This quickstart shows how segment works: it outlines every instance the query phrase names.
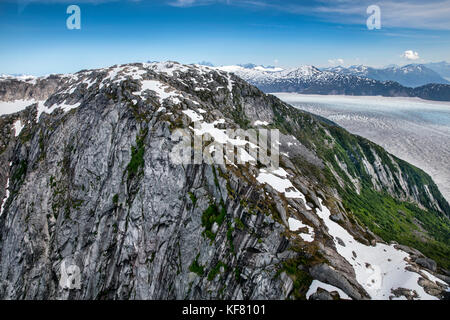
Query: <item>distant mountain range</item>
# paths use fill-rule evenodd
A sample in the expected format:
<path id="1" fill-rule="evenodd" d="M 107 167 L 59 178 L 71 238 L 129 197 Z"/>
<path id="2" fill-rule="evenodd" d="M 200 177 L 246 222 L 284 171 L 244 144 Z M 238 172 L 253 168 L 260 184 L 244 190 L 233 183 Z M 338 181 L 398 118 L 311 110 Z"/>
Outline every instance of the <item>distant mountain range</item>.
<path id="1" fill-rule="evenodd" d="M 436 72 L 447 80 L 450 81 L 450 63 L 443 61 L 441 62 L 433 63 L 429 63 L 425 64 L 426 67 Z"/>
<path id="2" fill-rule="evenodd" d="M 434 76 L 435 79 L 440 78 L 442 83 L 430 83 L 414 88 L 403 85 L 395 81 L 378 80 L 369 78 L 366 74 L 368 67 L 353 68 L 354 72 L 360 74 L 354 74 L 345 68 L 330 70 L 321 70 L 313 66 L 302 66 L 290 69 L 284 69 L 271 67 L 255 66 L 253 64 L 243 65 L 238 65 L 217 67 L 217 69 L 233 73 L 257 87 L 264 92 L 293 92 L 307 94 L 325 94 L 369 96 L 375 96 L 418 97 L 429 100 L 450 101 L 450 84 L 438 76 Z M 410 70 L 414 74 L 419 71 L 419 68 L 404 68 L 401 70 Z M 422 66 L 420 69 L 425 70 L 426 68 Z"/>
<path id="3" fill-rule="evenodd" d="M 324 71 L 329 71 L 338 73 L 358 76 L 372 79 L 380 81 L 395 81 L 406 87 L 417 87 L 431 83 L 444 84 L 450 84 L 450 82 L 445 79 L 437 72 L 422 64 L 410 64 L 402 67 L 396 66 L 392 66 L 382 69 L 378 69 L 361 65 L 357 65 L 346 68 L 341 66 L 322 69 Z"/>

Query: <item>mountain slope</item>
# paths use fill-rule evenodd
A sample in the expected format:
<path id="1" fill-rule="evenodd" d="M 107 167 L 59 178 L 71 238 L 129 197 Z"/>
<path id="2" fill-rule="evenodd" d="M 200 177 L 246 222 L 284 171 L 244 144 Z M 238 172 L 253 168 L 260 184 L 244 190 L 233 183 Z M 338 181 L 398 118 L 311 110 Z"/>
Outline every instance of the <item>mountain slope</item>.
<path id="1" fill-rule="evenodd" d="M 304 66 L 297 68 L 279 71 L 267 70 L 263 70 L 259 68 L 246 68 L 238 66 L 224 66 L 217 69 L 234 73 L 243 79 L 256 86 L 264 92 L 293 92 L 305 94 L 321 94 L 374 96 L 417 97 L 433 100 L 449 101 L 450 89 L 450 85 L 443 84 L 437 85 L 429 85 L 413 88 L 403 86 L 397 82 L 391 81 L 380 81 L 361 76 L 337 72 L 326 71 L 322 71 L 312 66 Z M 334 70 L 340 71 L 343 68 Z"/>
<path id="2" fill-rule="evenodd" d="M 34 99 L 45 99 L 16 114 L 1 116 L 0 198 L 4 199 L 0 219 L 0 297 L 28 299 L 314 299 L 321 298 L 383 299 L 394 298 L 421 299 L 444 298 L 446 288 L 449 248 L 448 237 L 450 208 L 428 175 L 391 155 L 373 143 L 349 133 L 330 122 L 300 111 L 261 91 L 232 74 L 201 66 L 188 66 L 168 63 L 132 64 L 79 72 L 70 76 L 54 76 L 57 86 L 52 94 L 38 78 L 35 86 L 26 89 Z M 170 153 L 178 142 L 172 135 L 178 128 L 185 128 L 185 138 L 208 133 L 215 142 L 228 141 L 248 160 L 242 164 L 175 164 Z M 251 157 L 225 129 L 263 128 L 280 130 L 279 144 L 280 168 L 267 168 L 260 162 L 255 165 L 247 162 Z M 63 261 L 81 268 L 80 290 L 63 289 L 59 285 Z M 0 100 L 7 101 L 24 83 L 3 84 Z M 438 265 L 415 249 L 382 242 L 393 238 L 400 243 L 416 247 L 437 261 Z M 315 292 L 324 282 L 341 293 Z M 207 155 L 218 150 L 207 144 L 202 152 Z"/>
<path id="3" fill-rule="evenodd" d="M 440 75 L 445 78 L 449 81 L 450 77 L 450 63 L 443 61 L 441 62 L 433 63 L 429 63 L 425 64 L 425 66 L 434 71 Z"/>
<path id="4" fill-rule="evenodd" d="M 382 81 L 392 81 L 397 82 L 406 87 L 417 87 L 433 83 L 438 84 L 450 84 L 450 82 L 443 78 L 438 73 L 423 65 L 413 64 L 400 67 L 396 66 L 379 69 L 369 67 L 361 65 L 353 66 L 347 68 L 341 67 L 326 68 L 322 70 L 343 74 L 352 75 Z"/>

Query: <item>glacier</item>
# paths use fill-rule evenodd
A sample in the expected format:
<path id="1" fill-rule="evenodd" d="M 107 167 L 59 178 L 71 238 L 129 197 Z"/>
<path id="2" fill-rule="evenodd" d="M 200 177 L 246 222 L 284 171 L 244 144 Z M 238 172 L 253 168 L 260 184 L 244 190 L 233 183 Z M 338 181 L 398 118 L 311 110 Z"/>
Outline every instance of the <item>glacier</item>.
<path id="1" fill-rule="evenodd" d="M 368 96 L 306 95 L 291 93 L 273 93 L 280 99 L 298 108 L 324 117 L 334 122 L 353 133 L 364 137 L 380 145 L 394 155 L 422 169 L 431 176 L 447 201 L 450 201 L 450 103 L 429 101 L 418 98 L 411 98 Z"/>

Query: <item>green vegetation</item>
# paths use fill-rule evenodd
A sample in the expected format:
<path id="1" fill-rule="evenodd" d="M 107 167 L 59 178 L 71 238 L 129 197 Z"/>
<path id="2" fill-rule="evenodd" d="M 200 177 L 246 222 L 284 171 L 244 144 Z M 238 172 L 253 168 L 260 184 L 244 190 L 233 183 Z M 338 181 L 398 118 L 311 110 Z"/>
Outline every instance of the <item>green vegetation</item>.
<path id="1" fill-rule="evenodd" d="M 118 231 L 118 225 L 116 221 L 113 225 L 113 233 L 117 233 Z"/>
<path id="2" fill-rule="evenodd" d="M 447 269 L 450 267 L 450 240 L 449 236 L 450 232 L 450 220 L 445 216 L 432 210 L 426 210 L 420 209 L 417 205 L 406 202 L 402 202 L 385 193 L 380 193 L 364 187 L 359 195 L 349 190 L 344 194 L 343 203 L 346 209 L 354 214 L 359 221 L 384 240 L 388 242 L 393 241 L 416 248 L 427 256 L 433 259 L 441 266 Z"/>
<path id="3" fill-rule="evenodd" d="M 82 204 L 83 206 L 84 200 L 80 199 L 74 199 L 70 198 L 71 203 L 71 207 L 76 210 L 80 208 L 81 208 Z"/>
<path id="4" fill-rule="evenodd" d="M 113 204 L 116 206 L 117 206 L 119 198 L 118 194 L 115 194 L 112 199 Z"/>
<path id="5" fill-rule="evenodd" d="M 241 272 L 239 267 L 236 267 L 234 271 L 235 277 L 236 280 L 239 281 L 241 280 Z"/>
<path id="6" fill-rule="evenodd" d="M 55 188 L 57 184 L 56 183 L 55 178 L 52 174 L 50 177 L 50 186 L 51 188 Z"/>
<path id="7" fill-rule="evenodd" d="M 39 145 L 40 155 L 39 160 L 42 160 L 46 158 L 46 147 L 45 149 L 46 141 L 46 136 L 42 129 L 40 130 L 39 131 Z"/>
<path id="8" fill-rule="evenodd" d="M 221 203 L 221 207 L 220 211 L 219 209 L 215 203 L 210 204 L 210 206 L 204 211 L 201 219 L 202 221 L 202 225 L 205 229 L 203 233 L 204 235 L 212 241 L 214 241 L 216 235 L 211 231 L 212 227 L 215 222 L 219 226 L 221 226 L 225 219 L 226 215 L 226 210 L 224 205 L 222 201 Z"/>
<path id="9" fill-rule="evenodd" d="M 190 192 L 188 192 L 190 198 L 192 202 L 194 207 L 195 207 L 197 200 L 197 199 L 194 193 Z"/>
<path id="10" fill-rule="evenodd" d="M 142 129 L 139 134 L 136 138 L 136 146 L 131 146 L 131 159 L 129 164 L 127 165 L 128 177 L 129 180 L 143 173 L 142 169 L 143 169 L 145 162 L 144 163 L 145 145 L 145 138 L 147 134 L 148 130 L 146 129 Z"/>
<path id="11" fill-rule="evenodd" d="M 22 182 L 24 178 L 28 168 L 28 164 L 26 160 L 21 160 L 17 168 L 12 176 L 12 181 L 15 181 Z"/>
<path id="12" fill-rule="evenodd" d="M 231 111 L 231 115 L 233 118 L 234 122 L 238 124 L 242 129 L 248 129 L 250 124 L 250 122 L 246 116 L 242 106 L 239 102 L 238 104 L 236 104 L 234 109 Z"/>
<path id="13" fill-rule="evenodd" d="M 198 259 L 200 254 L 197 254 L 196 258 L 195 259 L 192 263 L 189 268 L 190 271 L 199 275 L 199 276 L 203 276 L 204 272 L 204 267 L 202 266 L 198 263 Z"/>
<path id="14" fill-rule="evenodd" d="M 216 172 L 215 167 L 213 166 L 211 166 L 214 177 L 214 182 L 215 186 L 219 189 L 220 192 L 220 187 Z"/>
<path id="15" fill-rule="evenodd" d="M 360 137 L 352 136 L 348 133 L 337 129 L 332 131 L 337 143 L 327 153 L 327 158 L 333 165 L 334 169 L 344 180 L 347 186 L 353 185 L 347 176 L 338 166 L 331 152 L 337 155 L 340 160 L 344 162 L 349 173 L 357 177 L 361 177 L 362 187 L 359 195 L 353 188 L 347 187 L 343 189 L 335 184 L 335 185 L 343 199 L 343 203 L 348 212 L 352 212 L 358 220 L 385 241 L 396 241 L 401 244 L 407 245 L 415 248 L 434 260 L 441 266 L 448 269 L 450 265 L 450 237 L 450 222 L 449 217 L 435 211 L 432 207 L 431 202 L 424 188 L 427 185 L 440 206 L 449 213 L 448 207 L 431 178 L 421 170 L 403 161 L 397 159 L 398 167 L 395 167 L 391 159 L 382 148 Z M 386 192 L 375 191 L 370 177 L 362 166 L 361 158 L 365 157 L 371 163 L 375 162 L 372 150 L 381 158 L 385 167 L 394 173 L 400 171 L 410 187 L 417 186 L 419 193 L 419 200 L 427 209 L 421 209 L 415 204 L 398 200 Z M 402 186 L 394 174 L 394 193 L 402 195 Z M 359 145 L 362 149 L 357 149 L 354 145 Z"/>
<path id="16" fill-rule="evenodd" d="M 291 259 L 284 261 L 282 265 L 282 269 L 289 275 L 290 275 L 293 280 L 293 294 L 296 299 L 302 300 L 306 299 L 306 294 L 311 284 L 313 279 L 306 271 L 302 270 L 300 266 L 304 264 L 304 261 L 300 258 L 295 259 Z"/>
<path id="17" fill-rule="evenodd" d="M 233 220 L 235 221 L 235 226 L 240 229 L 243 230 L 245 229 L 245 226 L 243 222 L 237 217 Z"/>
<path id="18" fill-rule="evenodd" d="M 221 267 L 223 267 L 226 271 L 228 268 L 228 266 L 222 262 L 220 260 L 213 269 L 211 269 L 208 275 L 208 280 L 210 281 L 214 280 L 217 275 L 220 271 Z"/>

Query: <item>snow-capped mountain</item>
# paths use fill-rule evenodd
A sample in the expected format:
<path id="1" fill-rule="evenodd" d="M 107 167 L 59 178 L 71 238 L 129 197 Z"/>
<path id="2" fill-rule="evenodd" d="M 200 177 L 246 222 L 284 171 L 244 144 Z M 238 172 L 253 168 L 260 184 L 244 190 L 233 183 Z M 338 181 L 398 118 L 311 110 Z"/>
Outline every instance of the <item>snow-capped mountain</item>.
<path id="1" fill-rule="evenodd" d="M 425 66 L 434 71 L 443 77 L 447 80 L 450 81 L 450 63 L 449 63 L 445 61 L 440 61 L 442 62 L 433 63 L 429 63 L 425 64 Z"/>
<path id="2" fill-rule="evenodd" d="M 286 69 L 276 68 L 266 68 L 259 66 L 250 65 L 249 67 L 235 65 L 233 66 L 227 66 L 217 67 L 217 69 L 233 73 L 267 93 L 274 92 L 292 92 L 308 94 L 364 95 L 371 96 L 389 96 L 420 97 L 425 99 L 436 100 L 450 101 L 450 85 L 443 84 L 427 85 L 415 88 L 406 87 L 395 81 L 382 81 L 371 79 L 366 76 L 368 72 L 368 68 L 363 66 L 356 67 L 350 71 L 342 67 L 338 67 L 331 70 L 321 70 L 313 66 L 303 66 L 295 68 Z M 404 69 L 403 73 L 409 69 Z"/>
<path id="3" fill-rule="evenodd" d="M 361 137 L 353 135 L 331 122 L 294 108 L 271 95 L 267 95 L 233 74 L 204 66 L 163 62 L 147 64 L 127 64 L 69 74 L 38 78 L 32 83 L 17 79 L 0 80 L 0 105 L 20 99 L 32 100 L 26 109 L 0 118 L 0 299 L 379 299 L 444 299 L 447 294 L 449 280 L 445 273 L 449 265 L 448 235 L 450 207 L 430 177 L 420 170 L 393 156 L 377 145 Z M 280 151 L 279 167 L 270 167 L 250 155 L 251 144 L 232 136 L 229 129 L 278 129 L 280 138 L 270 138 Z M 207 138 L 201 150 L 206 157 L 218 153 L 225 143 L 240 151 L 234 155 L 245 155 L 245 161 L 176 164 L 171 159 L 172 152 L 183 140 L 183 153 L 191 147 L 191 140 Z M 80 270 L 79 288 L 75 291 L 61 286 L 60 280 L 65 263 Z M 323 73 L 312 67 L 286 71 L 287 77 L 314 77 Z M 259 153 L 268 154 L 266 141 L 258 146 Z"/>
<path id="4" fill-rule="evenodd" d="M 22 74 L 0 74 L 0 80 L 13 79 L 15 79 L 27 81 L 31 81 L 36 78 L 35 76 Z"/>
<path id="5" fill-rule="evenodd" d="M 268 84 L 272 83 L 276 80 L 287 79 L 300 78 L 305 79 L 314 78 L 323 72 L 312 66 L 302 66 L 297 68 L 285 69 L 277 67 L 269 67 L 259 66 L 252 64 L 248 64 L 246 65 L 241 65 L 227 66 L 217 67 L 217 69 L 224 71 L 231 72 L 250 82 L 259 82 Z"/>
<path id="6" fill-rule="evenodd" d="M 214 64 L 208 61 L 200 61 L 202 62 L 198 62 L 197 64 L 202 66 L 213 67 L 214 67 Z"/>
<path id="7" fill-rule="evenodd" d="M 347 68 L 341 66 L 323 69 L 321 70 L 368 78 L 380 81 L 395 81 L 407 87 L 418 87 L 424 85 L 433 83 L 440 84 L 450 84 L 450 82 L 443 78 L 436 72 L 424 65 L 420 64 L 411 64 L 400 67 L 398 66 L 393 66 L 381 69 L 360 65 L 351 66 Z"/>

